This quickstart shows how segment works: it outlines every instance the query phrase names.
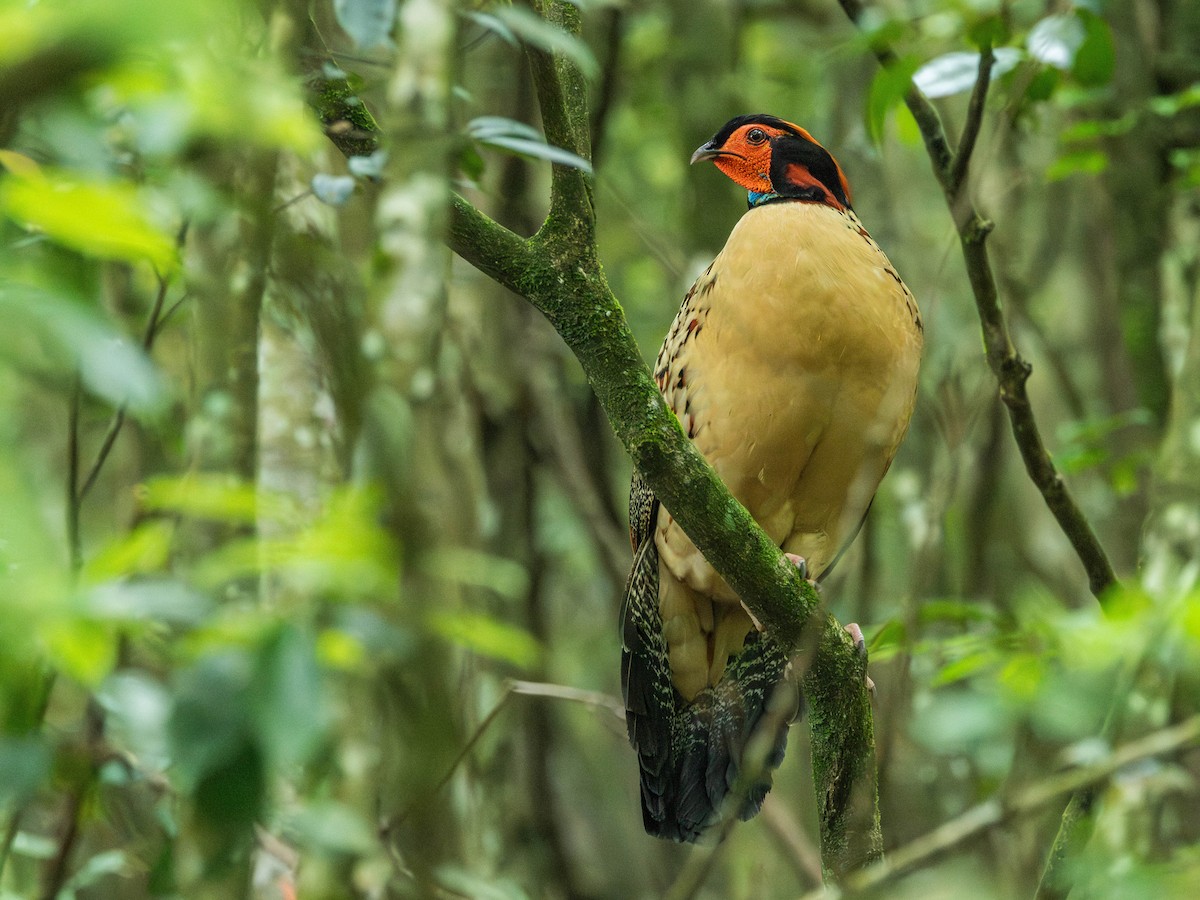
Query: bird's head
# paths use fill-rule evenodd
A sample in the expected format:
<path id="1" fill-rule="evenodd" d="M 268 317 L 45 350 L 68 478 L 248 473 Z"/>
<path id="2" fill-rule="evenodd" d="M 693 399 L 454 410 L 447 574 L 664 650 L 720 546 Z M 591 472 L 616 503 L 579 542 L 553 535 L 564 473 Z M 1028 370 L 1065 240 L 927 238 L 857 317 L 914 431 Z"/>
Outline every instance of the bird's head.
<path id="1" fill-rule="evenodd" d="M 763 114 L 737 116 L 725 124 L 712 139 L 696 150 L 691 159 L 692 163 L 710 158 L 721 172 L 749 191 L 749 202 L 752 207 L 769 200 L 786 199 L 822 203 L 841 209 L 849 209 L 851 205 L 850 188 L 838 163 L 805 129 L 776 117 Z"/>

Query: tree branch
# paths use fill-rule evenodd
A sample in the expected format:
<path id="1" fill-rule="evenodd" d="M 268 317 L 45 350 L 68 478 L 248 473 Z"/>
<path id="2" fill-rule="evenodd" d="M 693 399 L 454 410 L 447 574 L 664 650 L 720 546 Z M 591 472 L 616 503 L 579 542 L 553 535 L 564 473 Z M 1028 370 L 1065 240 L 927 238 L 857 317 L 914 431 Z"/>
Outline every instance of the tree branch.
<path id="1" fill-rule="evenodd" d="M 957 199 L 968 175 L 970 161 L 982 123 L 983 115 L 994 62 L 993 48 L 989 44 L 982 49 L 978 71 L 969 102 L 967 116 L 957 150 L 954 156 L 947 180 L 947 195 Z"/>
<path id="2" fill-rule="evenodd" d="M 979 72 L 971 98 L 967 123 L 957 154 L 951 152 L 941 120 L 927 98 L 914 85 L 904 99 L 923 135 L 935 175 L 941 185 L 957 230 L 982 329 L 987 361 L 999 385 L 999 394 L 1008 411 L 1011 428 L 1027 472 L 1085 568 L 1091 591 L 1098 598 L 1117 582 L 1113 568 L 1090 523 L 1073 498 L 1046 449 L 1025 387 L 1032 370 L 1013 345 L 1001 305 L 985 242 L 994 225 L 980 215 L 968 196 L 962 191 L 983 112 L 993 59 L 990 47 L 981 54 Z M 838 0 L 850 19 L 857 24 L 864 8 L 859 0 Z M 895 54 L 881 46 L 874 51 L 883 66 L 894 64 Z"/>
<path id="3" fill-rule="evenodd" d="M 1179 724 L 1160 730 L 1111 752 L 1107 757 L 1087 765 L 1068 769 L 1016 793 L 1011 799 L 994 798 L 972 808 L 963 814 L 904 846 L 889 853 L 886 858 L 846 878 L 841 886 L 847 894 L 877 889 L 1016 817 L 1036 812 L 1063 795 L 1083 790 L 1101 783 L 1123 768 L 1141 760 L 1176 753 L 1200 742 L 1200 716 L 1194 716 Z M 805 900 L 813 900 L 823 894 L 818 891 L 806 896 Z"/>
<path id="4" fill-rule="evenodd" d="M 622 309 L 607 284 L 597 253 L 590 179 L 580 168 L 553 166 L 551 204 L 545 223 L 531 239 L 522 239 L 481 213 L 461 196 L 453 199 L 448 241 L 456 253 L 504 286 L 526 298 L 545 315 L 578 359 L 614 431 L 643 478 L 701 552 L 779 643 L 798 648 L 804 623 L 819 604 L 819 596 L 731 494 L 683 431 L 662 397 L 634 339 Z M 865 663 L 833 619 L 828 618 L 813 663 L 814 672 L 806 678 L 814 733 L 814 757 L 826 868 L 837 873 L 877 857 L 882 845 L 873 777 L 865 793 L 853 787 L 874 769 L 870 711 L 863 678 Z M 529 55 L 547 141 L 588 158 L 587 101 L 581 74 L 568 61 L 531 50 Z M 570 32 L 579 33 L 579 10 L 563 0 L 538 0 L 539 13 Z M 853 814 L 855 796 L 865 796 L 870 808 L 866 815 Z M 706 866 L 692 867 L 696 886 L 704 880 Z M 825 684 L 826 679 L 844 679 L 843 685 Z M 685 897 L 692 881 L 678 885 Z"/>

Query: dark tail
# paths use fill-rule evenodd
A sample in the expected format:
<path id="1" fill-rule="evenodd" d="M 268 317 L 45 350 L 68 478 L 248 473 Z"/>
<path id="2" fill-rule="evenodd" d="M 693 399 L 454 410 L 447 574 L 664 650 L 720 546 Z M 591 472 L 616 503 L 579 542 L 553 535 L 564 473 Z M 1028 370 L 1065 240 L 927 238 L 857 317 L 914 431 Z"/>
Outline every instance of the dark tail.
<path id="1" fill-rule="evenodd" d="M 622 683 L 629 739 L 639 757 L 644 827 L 650 835 L 692 843 L 724 816 L 735 812 L 742 820 L 756 815 L 771 784 L 771 773 L 783 760 L 788 726 L 798 712 L 799 694 L 796 685 L 784 684 L 789 656 L 766 636 L 753 633 L 716 686 L 703 690 L 688 704 L 673 686 L 658 604 L 658 559 L 652 529 L 637 549 L 622 608 Z"/>

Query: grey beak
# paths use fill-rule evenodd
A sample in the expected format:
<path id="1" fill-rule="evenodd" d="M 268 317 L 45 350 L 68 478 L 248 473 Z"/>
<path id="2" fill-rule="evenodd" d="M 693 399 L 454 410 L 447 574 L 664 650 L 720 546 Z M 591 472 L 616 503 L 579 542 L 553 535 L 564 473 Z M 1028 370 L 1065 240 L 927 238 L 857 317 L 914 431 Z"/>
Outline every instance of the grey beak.
<path id="1" fill-rule="evenodd" d="M 691 157 L 690 164 L 694 164 L 699 161 L 712 159 L 722 155 L 730 155 L 725 152 L 713 147 L 711 140 L 697 149 Z"/>

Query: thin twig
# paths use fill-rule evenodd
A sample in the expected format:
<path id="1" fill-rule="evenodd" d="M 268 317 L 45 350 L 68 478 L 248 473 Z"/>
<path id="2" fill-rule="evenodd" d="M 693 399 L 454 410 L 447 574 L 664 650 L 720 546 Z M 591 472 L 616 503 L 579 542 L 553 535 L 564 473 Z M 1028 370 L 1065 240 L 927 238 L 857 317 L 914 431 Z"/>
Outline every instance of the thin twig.
<path id="1" fill-rule="evenodd" d="M 1181 723 L 1161 730 L 1126 745 L 1093 763 L 1068 769 L 1016 793 L 1011 799 L 994 798 L 976 806 L 959 816 L 887 855 L 884 859 L 847 877 L 841 886 L 846 894 L 877 889 L 1014 818 L 1036 812 L 1063 795 L 1103 782 L 1123 768 L 1141 760 L 1176 753 L 1200 742 L 1200 716 L 1194 716 Z M 804 900 L 815 900 L 826 894 L 822 889 L 805 896 Z"/>
<path id="2" fill-rule="evenodd" d="M 190 297 L 190 292 L 185 291 L 176 302 L 171 305 L 165 312 L 160 319 L 155 333 L 155 338 L 169 321 L 174 314 Z"/>
<path id="3" fill-rule="evenodd" d="M 971 159 L 981 127 L 994 61 L 993 49 L 989 44 L 982 49 L 976 79 L 969 102 L 967 116 L 947 181 L 947 194 L 954 198 L 958 197 L 967 177 Z"/>
<path id="4" fill-rule="evenodd" d="M 127 414 L 127 403 L 121 403 L 113 414 L 92 465 L 77 494 L 79 503 L 87 496 L 94 485 L 122 429 Z M 158 273 L 158 288 L 142 335 L 141 346 L 147 354 L 153 347 L 154 342 L 160 330 L 165 299 L 170 282 L 164 274 Z M 185 221 L 179 233 L 177 245 L 181 246 L 185 238 L 188 225 Z M 168 310 L 167 316 L 186 298 L 186 294 Z"/>
<path id="5" fill-rule="evenodd" d="M 515 680 L 505 682 L 500 698 L 476 728 L 442 776 L 421 798 L 379 826 L 380 834 L 386 836 L 404 821 L 413 810 L 434 797 L 447 785 L 460 766 L 514 696 L 529 696 L 583 704 L 594 709 L 607 710 L 624 722 L 624 705 L 615 698 L 603 693 L 584 690 L 556 684 Z"/>
<path id="6" fill-rule="evenodd" d="M 85 720 L 85 751 L 87 758 L 87 772 L 68 795 L 64 830 L 55 852 L 48 865 L 46 879 L 42 893 L 42 900 L 55 900 L 59 895 L 67 879 L 71 855 L 78 841 L 82 808 L 99 772 L 100 745 L 103 740 L 105 720 L 104 711 L 92 697 L 88 702 Z"/>
<path id="7" fill-rule="evenodd" d="M 78 488 L 79 480 L 79 426 L 82 397 L 82 377 L 77 373 L 75 377 L 68 403 L 68 418 L 67 469 L 65 482 L 66 520 L 69 565 L 72 573 L 77 573 L 82 565 L 82 546 L 80 528 L 80 506 L 81 496 Z"/>
<path id="8" fill-rule="evenodd" d="M 821 885 L 823 877 L 820 853 L 802 827 L 793 817 L 785 805 L 772 794 L 767 794 L 760 812 L 760 816 L 769 833 L 776 839 L 785 860 L 790 863 L 802 884 Z"/>

